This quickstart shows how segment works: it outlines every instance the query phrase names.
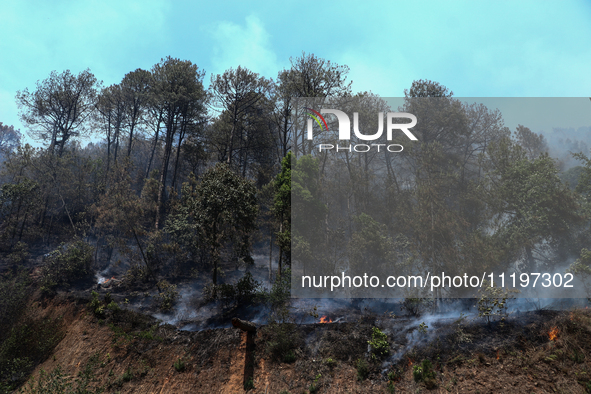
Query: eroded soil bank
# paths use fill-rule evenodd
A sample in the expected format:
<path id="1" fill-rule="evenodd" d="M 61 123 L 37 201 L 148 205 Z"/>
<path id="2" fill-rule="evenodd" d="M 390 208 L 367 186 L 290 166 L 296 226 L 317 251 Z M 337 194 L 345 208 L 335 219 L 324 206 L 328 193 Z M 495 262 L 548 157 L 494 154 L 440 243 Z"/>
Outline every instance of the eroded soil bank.
<path id="1" fill-rule="evenodd" d="M 280 324 L 258 327 L 251 355 L 247 355 L 246 333 L 234 328 L 216 329 L 193 332 L 179 331 L 170 326 L 154 325 L 121 309 L 119 319 L 107 316 L 97 317 L 84 301 L 61 296 L 44 303 L 38 301 L 33 307 L 38 315 L 63 318 L 64 335 L 51 356 L 36 368 L 31 381 L 21 389 L 27 393 L 38 387 L 39 381 L 88 393 L 283 393 L 413 393 L 422 392 L 445 393 L 497 393 L 503 391 L 513 393 L 591 393 L 591 313 L 587 310 L 528 312 L 512 318 L 502 326 L 497 322 L 489 324 L 481 320 L 440 319 L 421 332 L 411 319 L 394 317 L 370 316 L 356 322 L 300 325 Z M 372 329 L 377 326 L 388 336 L 388 355 L 372 358 Z M 254 377 L 245 390 L 245 369 L 249 360 L 254 360 Z"/>

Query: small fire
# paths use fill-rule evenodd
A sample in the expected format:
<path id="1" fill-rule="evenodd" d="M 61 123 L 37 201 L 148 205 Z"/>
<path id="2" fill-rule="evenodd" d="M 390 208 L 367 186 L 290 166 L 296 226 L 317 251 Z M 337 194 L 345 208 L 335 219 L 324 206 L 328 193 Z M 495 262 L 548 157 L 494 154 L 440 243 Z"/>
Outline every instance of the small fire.
<path id="1" fill-rule="evenodd" d="M 500 350 L 497 350 L 496 355 L 496 359 L 499 360 L 500 356 Z"/>
<path id="2" fill-rule="evenodd" d="M 322 316 L 320 319 L 320 323 L 331 323 L 333 322 L 332 319 L 328 318 L 326 317 L 328 316 Z"/>
<path id="3" fill-rule="evenodd" d="M 411 367 L 413 364 L 413 360 L 409 358 L 408 361 L 408 367 Z"/>
<path id="4" fill-rule="evenodd" d="M 552 327 L 548 334 L 549 336 L 550 341 L 552 341 L 556 339 L 559 332 L 559 331 L 557 327 Z"/>
<path id="5" fill-rule="evenodd" d="M 105 284 L 109 282 L 111 280 L 115 279 L 115 277 L 113 276 L 110 278 L 100 278 L 99 280 L 99 284 Z"/>

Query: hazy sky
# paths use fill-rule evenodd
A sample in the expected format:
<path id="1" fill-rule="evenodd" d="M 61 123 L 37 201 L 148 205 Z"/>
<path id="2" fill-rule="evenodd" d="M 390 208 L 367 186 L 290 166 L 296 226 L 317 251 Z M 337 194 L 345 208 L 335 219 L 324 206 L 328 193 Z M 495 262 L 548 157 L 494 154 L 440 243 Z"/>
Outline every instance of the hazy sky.
<path id="1" fill-rule="evenodd" d="M 323 2 L 317 1 L 279 2 L 235 1 L 213 2 L 145 0 L 141 1 L 51 1 L 3 0 L 0 9 L 0 122 L 14 125 L 23 131 L 14 97 L 17 90 L 35 87 L 35 81 L 47 78 L 52 70 L 78 72 L 88 67 L 106 85 L 119 82 L 127 72 L 140 68 L 148 69 L 167 55 L 190 60 L 207 72 L 206 85 L 212 73 L 221 73 L 227 68 L 241 65 L 265 76 L 275 78 L 279 70 L 289 67 L 289 58 L 305 51 L 349 67 L 354 91 L 370 90 L 382 96 L 397 97 L 416 79 L 431 79 L 446 85 L 459 97 L 587 97 L 591 96 L 591 1 L 444 1 L 367 2 L 353 1 Z"/>

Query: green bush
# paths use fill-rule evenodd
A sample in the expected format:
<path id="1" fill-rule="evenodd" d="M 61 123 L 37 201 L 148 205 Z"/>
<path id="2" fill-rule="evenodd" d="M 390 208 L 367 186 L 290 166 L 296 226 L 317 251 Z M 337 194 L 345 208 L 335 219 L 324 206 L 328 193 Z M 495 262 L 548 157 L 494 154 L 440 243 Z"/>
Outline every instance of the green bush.
<path id="1" fill-rule="evenodd" d="M 337 361 L 331 358 L 327 358 L 325 361 L 326 366 L 332 369 L 337 366 Z"/>
<path id="2" fill-rule="evenodd" d="M 41 370 L 38 379 L 31 378 L 24 387 L 19 390 L 19 393 L 35 394 L 73 394 L 74 392 L 72 384 L 63 373 L 58 365 L 51 373 Z"/>
<path id="3" fill-rule="evenodd" d="M 296 361 L 296 355 L 294 350 L 297 346 L 297 334 L 293 324 L 286 324 L 272 323 L 265 328 L 269 336 L 269 337 L 266 343 L 266 350 L 273 360 L 289 363 Z"/>
<path id="4" fill-rule="evenodd" d="M 128 368 L 121 377 L 122 381 L 127 382 L 131 381 L 133 378 L 133 373 L 130 368 Z"/>
<path id="5" fill-rule="evenodd" d="M 0 344 L 6 338 L 15 322 L 19 320 L 25 310 L 25 306 L 30 293 L 28 274 L 24 270 L 16 275 L 4 276 L 0 276 Z"/>
<path id="6" fill-rule="evenodd" d="M 75 281 L 82 279 L 89 278 L 92 273 L 91 269 L 93 252 L 94 248 L 82 240 L 78 240 L 72 243 L 60 245 L 57 249 L 50 253 L 45 258 L 45 263 L 41 270 L 41 277 L 40 281 L 42 291 L 46 293 L 51 293 L 57 287 L 71 284 Z"/>
<path id="7" fill-rule="evenodd" d="M 418 331 L 421 334 L 427 334 L 427 330 L 429 326 L 423 322 L 419 324 Z"/>
<path id="8" fill-rule="evenodd" d="M 47 359 L 55 347 L 63 337 L 63 332 L 62 321 L 58 319 L 42 319 L 30 317 L 26 317 L 21 323 L 14 325 L 0 347 L 0 381 L 6 387 L 12 387 L 12 390 L 21 383 L 37 364 Z"/>
<path id="9" fill-rule="evenodd" d="M 390 371 L 387 376 L 389 381 L 397 381 L 401 379 L 403 375 L 401 370 L 399 369 L 395 369 L 397 370 Z"/>
<path id="10" fill-rule="evenodd" d="M 157 283 L 158 293 L 156 297 L 159 301 L 159 306 L 162 311 L 167 311 L 171 309 L 179 298 L 179 293 L 177 290 L 177 286 L 170 284 L 167 280 L 162 280 Z"/>
<path id="11" fill-rule="evenodd" d="M 245 275 L 234 284 L 220 284 L 215 287 L 212 283 L 203 289 L 204 298 L 209 301 L 220 300 L 227 306 L 244 304 L 253 300 L 256 295 L 260 293 L 261 283 L 255 280 L 250 272 L 246 272 Z"/>
<path id="12" fill-rule="evenodd" d="M 413 366 L 413 377 L 416 382 L 424 382 L 429 389 L 435 388 L 437 385 L 435 380 L 436 374 L 434 370 L 433 372 L 433 367 L 431 362 L 426 358 L 421 364 Z"/>
<path id="13" fill-rule="evenodd" d="M 357 375 L 357 379 L 360 381 L 366 380 L 369 375 L 369 366 L 367 362 L 363 359 L 359 358 L 356 363 Z"/>
<path id="14" fill-rule="evenodd" d="M 309 387 L 309 393 L 311 394 L 316 393 L 319 389 L 320 388 L 319 381 L 322 375 L 320 374 L 318 374 L 315 378 L 313 382 Z"/>
<path id="15" fill-rule="evenodd" d="M 378 327 L 372 327 L 372 339 L 368 343 L 371 348 L 372 354 L 371 356 L 373 360 L 381 359 L 389 354 L 390 349 L 390 345 L 387 338 L 387 335 L 381 331 Z"/>
<path id="16" fill-rule="evenodd" d="M 107 312 L 110 311 L 109 317 L 119 313 L 122 310 L 117 302 L 114 301 L 110 293 L 105 294 L 103 302 L 100 301 L 98 292 L 92 290 L 91 295 L 91 299 L 88 305 L 89 308 L 95 316 L 100 319 L 104 319 L 107 315 Z"/>
<path id="17" fill-rule="evenodd" d="M 186 366 L 184 361 L 180 358 L 178 358 L 174 363 L 174 367 L 177 372 L 183 372 L 186 370 Z"/>
<path id="18" fill-rule="evenodd" d="M 288 350 L 283 356 L 283 362 L 287 363 L 291 363 L 295 362 L 296 358 L 295 352 L 292 350 Z"/>
<path id="19" fill-rule="evenodd" d="M 253 378 L 248 378 L 244 384 L 244 390 L 249 390 L 254 389 L 254 385 Z"/>
<path id="20" fill-rule="evenodd" d="M 508 308 L 507 303 L 514 298 L 511 290 L 491 286 L 488 281 L 484 281 L 483 283 L 484 287 L 478 290 L 480 297 L 477 303 L 477 307 L 480 317 L 484 318 L 489 323 L 495 318 L 499 318 L 503 323 L 508 315 Z"/>
<path id="21" fill-rule="evenodd" d="M 410 298 L 405 298 L 401 305 L 401 308 L 407 311 L 410 315 L 415 316 L 420 316 L 425 312 L 432 309 L 434 304 L 433 299 L 429 298 L 418 298 L 408 297 Z"/>
<path id="22" fill-rule="evenodd" d="M 269 292 L 261 291 L 258 295 L 259 299 L 270 307 L 270 321 L 276 321 L 285 323 L 291 321 L 290 308 L 288 301 L 291 294 L 291 273 L 290 269 L 286 269 L 280 277 L 276 278 Z"/>

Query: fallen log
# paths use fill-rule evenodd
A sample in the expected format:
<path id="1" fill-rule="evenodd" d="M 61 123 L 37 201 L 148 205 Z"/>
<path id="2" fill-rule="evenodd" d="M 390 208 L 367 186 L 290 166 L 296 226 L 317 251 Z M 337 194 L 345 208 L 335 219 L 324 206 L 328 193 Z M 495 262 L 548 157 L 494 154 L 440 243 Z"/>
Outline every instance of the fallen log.
<path id="1" fill-rule="evenodd" d="M 244 331 L 252 333 L 256 332 L 256 326 L 254 323 L 237 318 L 233 318 L 232 321 L 232 325 L 236 328 L 238 328 Z"/>

